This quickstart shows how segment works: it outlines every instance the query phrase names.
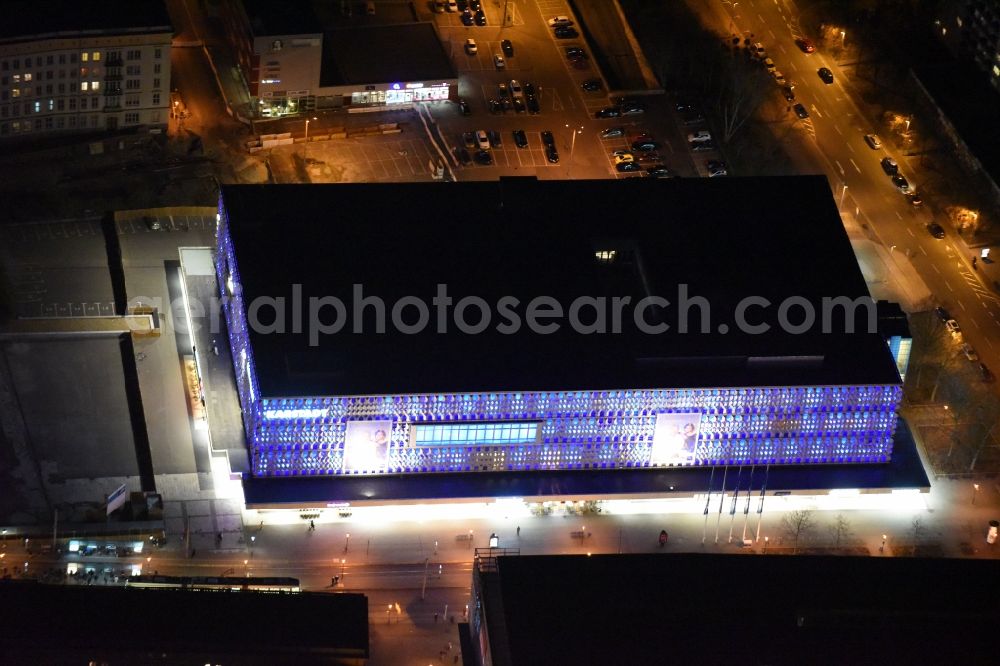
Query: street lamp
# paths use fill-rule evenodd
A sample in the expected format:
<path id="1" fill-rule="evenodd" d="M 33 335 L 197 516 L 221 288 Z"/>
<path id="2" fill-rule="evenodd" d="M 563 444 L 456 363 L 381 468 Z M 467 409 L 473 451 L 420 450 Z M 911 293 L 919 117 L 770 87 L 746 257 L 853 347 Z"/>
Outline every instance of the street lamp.
<path id="1" fill-rule="evenodd" d="M 843 49 L 845 45 L 846 32 L 842 30 L 840 33 L 842 39 L 842 43 L 841 45 Z"/>
<path id="2" fill-rule="evenodd" d="M 844 201 L 846 194 L 847 189 L 848 191 L 848 185 L 845 183 L 843 186 L 843 188 L 840 200 L 840 208 L 843 209 Z"/>
<path id="3" fill-rule="evenodd" d="M 767 547 L 769 542 L 769 538 L 770 537 L 766 536 L 764 538 L 764 542 L 763 553 L 766 553 Z"/>
<path id="4" fill-rule="evenodd" d="M 248 565 L 249 561 L 250 560 L 246 559 L 244 561 L 245 573 L 245 577 L 249 577 Z"/>
<path id="5" fill-rule="evenodd" d="M 319 120 L 317 119 L 319 118 L 315 117 L 305 119 L 305 136 L 304 138 L 305 142 L 308 142 L 308 138 L 309 124 L 312 121 Z"/>
<path id="6" fill-rule="evenodd" d="M 346 535 L 344 551 L 345 553 L 349 550 L 349 545 L 350 533 L 347 533 Z"/>
<path id="7" fill-rule="evenodd" d="M 974 483 L 976 484 L 973 484 L 974 491 L 972 499 L 972 504 L 975 505 L 978 492 L 980 487 L 978 483 Z"/>
<path id="8" fill-rule="evenodd" d="M 886 534 L 882 534 L 882 541 L 879 549 L 880 553 L 884 554 L 886 542 L 887 540 L 887 536 Z"/>
<path id="9" fill-rule="evenodd" d="M 344 579 L 346 563 L 346 559 L 342 558 L 341 561 L 341 580 L 343 580 Z"/>
<path id="10" fill-rule="evenodd" d="M 387 624 L 391 623 L 390 622 L 391 612 L 393 607 L 392 604 L 388 604 L 387 607 Z"/>

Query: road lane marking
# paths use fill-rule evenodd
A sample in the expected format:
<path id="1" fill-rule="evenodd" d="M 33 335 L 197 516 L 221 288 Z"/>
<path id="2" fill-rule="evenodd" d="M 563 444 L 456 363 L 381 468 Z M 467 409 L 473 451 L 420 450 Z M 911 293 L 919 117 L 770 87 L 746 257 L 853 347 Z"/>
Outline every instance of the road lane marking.
<path id="1" fill-rule="evenodd" d="M 901 220 L 903 219 L 902 215 L 897 211 L 894 211 L 895 215 Z"/>
<path id="2" fill-rule="evenodd" d="M 941 273 L 937 266 L 933 264 L 931 264 L 932 267 L 935 271 L 937 273 L 940 275 Z"/>
<path id="3" fill-rule="evenodd" d="M 758 13 L 758 17 L 762 24 L 766 22 L 762 15 Z"/>
<path id="4" fill-rule="evenodd" d="M 853 147 L 852 147 L 850 143 L 847 143 L 846 145 L 851 152 L 854 153 L 855 151 Z"/>
<path id="5" fill-rule="evenodd" d="M 777 41 L 777 38 L 773 30 L 769 29 L 768 28 L 768 32 L 773 40 Z"/>
<path id="6" fill-rule="evenodd" d="M 842 177 L 846 174 L 842 166 L 839 162 L 835 160 L 834 162 L 836 165 Z"/>
<path id="7" fill-rule="evenodd" d="M 967 311 L 967 309 L 963 302 L 960 300 L 957 301 L 962 309 Z"/>
<path id="8" fill-rule="evenodd" d="M 834 124 L 834 128 L 837 132 L 839 134 L 842 136 L 843 136 L 843 132 L 842 131 L 839 127 L 838 125 Z"/>
<path id="9" fill-rule="evenodd" d="M 849 160 L 854 167 L 860 175 L 862 173 L 860 168 L 859 167 L 854 161 L 851 157 Z"/>
<path id="10" fill-rule="evenodd" d="M 954 292 L 954 289 L 953 288 L 947 280 L 946 278 L 944 281 L 944 282 L 949 290 L 953 292 Z"/>
<path id="11" fill-rule="evenodd" d="M 973 318 L 972 322 L 977 328 L 981 328 L 977 321 L 974 319 Z"/>
<path id="12" fill-rule="evenodd" d="M 915 235 L 913 231 L 908 226 L 906 229 L 909 234 L 913 237 L 915 238 Z"/>

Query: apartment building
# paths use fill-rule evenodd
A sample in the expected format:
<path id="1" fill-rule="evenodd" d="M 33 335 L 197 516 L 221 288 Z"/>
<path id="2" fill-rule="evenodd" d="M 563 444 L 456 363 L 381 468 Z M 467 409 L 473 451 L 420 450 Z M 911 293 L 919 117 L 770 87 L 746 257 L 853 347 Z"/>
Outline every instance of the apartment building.
<path id="1" fill-rule="evenodd" d="M 88 3 L 55 1 L 51 2 L 5 2 L 5 18 L 0 24 L 0 140 L 57 133 L 105 131 L 139 128 L 154 130 L 167 127 L 170 99 L 170 52 L 173 29 L 164 2 L 104 0 L 98 10 Z"/>

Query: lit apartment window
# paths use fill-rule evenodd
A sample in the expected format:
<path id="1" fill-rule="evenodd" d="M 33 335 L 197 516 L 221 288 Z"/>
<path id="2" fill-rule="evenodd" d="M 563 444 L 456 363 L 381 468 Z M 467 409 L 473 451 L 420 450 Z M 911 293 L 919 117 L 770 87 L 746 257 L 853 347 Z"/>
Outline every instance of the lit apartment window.
<path id="1" fill-rule="evenodd" d="M 81 91 L 88 91 L 89 87 L 89 82 L 85 81 L 84 81 L 80 83 L 81 89 Z"/>
<path id="2" fill-rule="evenodd" d="M 53 99 L 49 99 L 48 102 L 48 110 L 53 112 L 55 104 Z"/>
<path id="3" fill-rule="evenodd" d="M 41 102 L 39 101 L 35 101 L 34 104 L 34 112 L 38 114 L 41 110 Z"/>
<path id="4" fill-rule="evenodd" d="M 101 53 L 99 52 L 93 52 L 92 56 L 92 60 L 96 62 L 101 60 Z"/>
<path id="5" fill-rule="evenodd" d="M 24 81 L 27 82 L 32 81 L 33 77 L 32 73 L 29 72 L 24 74 Z"/>
<path id="6" fill-rule="evenodd" d="M 21 75 L 19 74 L 15 74 L 13 75 L 12 76 L 12 82 L 16 84 L 21 82 Z"/>
<path id="7" fill-rule="evenodd" d="M 100 87 L 100 83 L 99 81 L 95 81 L 91 83 L 91 90 L 94 91 L 98 91 Z"/>
<path id="8" fill-rule="evenodd" d="M 992 69 L 994 76 L 1000 76 L 1000 66 L 994 65 Z"/>
<path id="9" fill-rule="evenodd" d="M 88 62 L 89 58 L 89 54 L 85 52 L 80 55 L 80 58 L 81 62 Z"/>
<path id="10" fill-rule="evenodd" d="M 11 91 L 11 97 L 16 98 L 20 96 L 21 92 L 19 88 L 13 88 Z"/>

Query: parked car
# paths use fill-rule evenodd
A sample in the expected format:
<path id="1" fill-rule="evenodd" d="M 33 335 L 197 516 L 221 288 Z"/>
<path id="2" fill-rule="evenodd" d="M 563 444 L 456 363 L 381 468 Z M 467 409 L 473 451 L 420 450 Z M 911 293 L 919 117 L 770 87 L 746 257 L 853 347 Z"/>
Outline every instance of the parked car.
<path id="1" fill-rule="evenodd" d="M 798 118 L 803 119 L 809 118 L 809 114 L 807 110 L 801 103 L 793 105 L 793 109 Z"/>
<path id="2" fill-rule="evenodd" d="M 525 100 L 521 96 L 513 98 L 513 108 L 516 113 L 524 113 L 526 109 Z"/>
<path id="3" fill-rule="evenodd" d="M 775 70 L 776 66 L 772 59 L 768 57 L 763 60 L 763 63 L 765 67 L 769 72 Z"/>
<path id="4" fill-rule="evenodd" d="M 625 116 L 632 115 L 637 115 L 645 113 L 645 108 L 641 105 L 630 106 L 622 107 L 620 111 L 621 115 Z"/>
<path id="5" fill-rule="evenodd" d="M 497 70 L 501 70 L 505 69 L 505 60 L 501 54 L 494 54 L 494 65 Z"/>
<path id="6" fill-rule="evenodd" d="M 523 97 L 524 91 L 520 83 L 516 79 L 512 79 L 509 83 L 509 89 L 511 94 L 515 97 Z"/>
<path id="7" fill-rule="evenodd" d="M 610 138 L 621 137 L 625 136 L 625 128 L 620 126 L 605 129 L 600 132 L 600 138 Z"/>
<path id="8" fill-rule="evenodd" d="M 806 38 L 801 37 L 794 39 L 795 43 L 804 53 L 811 54 L 816 50 L 814 45 L 810 40 Z"/>
<path id="9" fill-rule="evenodd" d="M 936 314 L 943 323 L 951 319 L 950 313 L 942 306 L 938 306 L 934 310 Z"/>
<path id="10" fill-rule="evenodd" d="M 883 170 L 887 175 L 892 176 L 896 175 L 898 172 L 898 165 L 894 159 L 890 157 L 885 157 L 881 159 L 880 163 Z"/>
<path id="11" fill-rule="evenodd" d="M 943 239 L 945 236 L 945 230 L 940 224 L 936 223 L 932 223 L 927 226 L 928 231 L 935 239 Z"/>
<path id="12" fill-rule="evenodd" d="M 512 43 L 509 39 L 505 39 L 501 41 L 501 48 L 505 56 L 509 58 L 514 56 L 514 51 Z"/>
<path id="13" fill-rule="evenodd" d="M 596 112 L 595 113 L 595 118 L 613 118 L 620 117 L 622 113 L 619 107 L 605 107 Z"/>
<path id="14" fill-rule="evenodd" d="M 978 354 L 972 346 L 967 343 L 963 343 L 960 348 L 961 353 L 971 362 L 975 362 L 979 360 Z"/>
<path id="15" fill-rule="evenodd" d="M 474 158 L 476 162 L 482 165 L 490 165 L 494 162 L 491 153 L 487 150 L 479 150 L 475 153 Z"/>
<path id="16" fill-rule="evenodd" d="M 494 130 L 489 130 L 488 134 L 490 146 L 493 148 L 498 148 L 502 147 L 502 139 L 500 133 Z"/>
<path id="17" fill-rule="evenodd" d="M 470 10 L 466 9 L 461 15 L 461 22 L 466 26 L 470 26 L 474 25 L 474 18 L 473 14 Z"/>
<path id="18" fill-rule="evenodd" d="M 834 76 L 831 70 L 825 67 L 818 69 L 817 74 L 825 84 L 832 84 L 834 81 Z"/>
<path id="19" fill-rule="evenodd" d="M 579 33 L 575 28 L 569 27 L 557 27 L 554 31 L 554 37 L 561 39 L 568 39 L 575 38 L 579 37 Z"/>
<path id="20" fill-rule="evenodd" d="M 463 141 L 466 148 L 476 148 L 477 144 L 476 138 L 474 132 L 463 132 Z"/>
<path id="21" fill-rule="evenodd" d="M 662 157 L 658 151 L 652 150 L 654 151 L 643 152 L 639 152 L 638 161 L 645 164 L 658 163 L 662 161 Z"/>
<path id="22" fill-rule="evenodd" d="M 490 99 L 489 104 L 490 112 L 494 114 L 499 114 L 503 112 L 503 105 L 499 101 L 495 99 Z"/>
<path id="23" fill-rule="evenodd" d="M 950 319 L 945 322 L 946 329 L 953 334 L 957 334 L 961 333 L 961 328 L 957 321 L 953 319 Z"/>
<path id="24" fill-rule="evenodd" d="M 556 27 L 566 27 L 574 25 L 574 22 L 568 17 L 563 15 L 559 15 L 550 18 L 547 23 L 548 23 L 549 27 L 555 28 Z"/>
<path id="25" fill-rule="evenodd" d="M 762 59 L 766 57 L 766 51 L 764 47 L 761 43 L 757 42 L 749 46 L 749 51 L 751 55 L 757 58 Z"/>
<path id="26" fill-rule="evenodd" d="M 995 381 L 995 376 L 988 367 L 983 363 L 979 363 L 978 367 L 981 376 L 984 382 L 991 383 Z"/>
<path id="27" fill-rule="evenodd" d="M 892 183 L 904 194 L 908 192 L 910 188 L 907 179 L 901 174 L 898 173 L 892 176 Z"/>
<path id="28" fill-rule="evenodd" d="M 480 150 L 490 150 L 490 142 L 488 134 L 485 130 L 478 130 L 475 136 L 477 145 Z"/>
<path id="29" fill-rule="evenodd" d="M 864 140 L 869 147 L 873 150 L 877 150 L 881 149 L 882 145 L 880 140 L 878 136 L 874 134 L 864 134 Z"/>
<path id="30" fill-rule="evenodd" d="M 700 142 L 693 142 L 689 143 L 690 149 L 694 152 L 703 152 L 712 151 L 717 149 L 715 144 L 711 141 L 704 141 Z"/>
<path id="31" fill-rule="evenodd" d="M 672 178 L 673 174 L 662 164 L 655 164 L 647 167 L 647 172 L 650 177 L 659 178 Z"/>
<path id="32" fill-rule="evenodd" d="M 616 164 L 616 170 L 620 172 L 630 172 L 641 171 L 642 169 L 641 165 L 637 162 L 623 162 Z"/>
<path id="33" fill-rule="evenodd" d="M 772 75 L 778 85 L 783 87 L 787 85 L 788 82 L 784 75 L 780 71 L 774 70 L 776 71 L 772 71 Z"/>
<path id="34" fill-rule="evenodd" d="M 631 162 L 635 160 L 634 155 L 630 151 L 624 150 L 617 150 L 612 153 L 612 156 L 615 166 L 624 162 Z"/>
<path id="35" fill-rule="evenodd" d="M 785 85 L 787 86 L 782 87 L 782 94 L 786 101 L 793 102 L 796 98 L 794 92 L 791 86 Z"/>
<path id="36" fill-rule="evenodd" d="M 546 154 L 547 160 L 551 163 L 559 163 L 559 155 L 555 146 L 553 145 L 546 145 Z"/>
<path id="37" fill-rule="evenodd" d="M 597 92 L 603 90 L 603 85 L 601 79 L 589 79 L 584 81 L 581 85 L 582 89 L 589 92 Z"/>
<path id="38" fill-rule="evenodd" d="M 915 207 L 919 207 L 923 205 L 923 199 L 918 193 L 910 191 L 907 195 L 908 200 L 911 205 Z"/>
<path id="39" fill-rule="evenodd" d="M 554 147 L 555 145 L 554 137 L 551 131 L 541 131 L 541 137 L 542 141 L 545 146 L 550 146 Z"/>
<path id="40" fill-rule="evenodd" d="M 475 12 L 475 24 L 478 26 L 487 26 L 487 19 L 485 14 L 481 8 Z"/>
<path id="41" fill-rule="evenodd" d="M 518 148 L 526 148 L 528 145 L 526 134 L 524 130 L 519 129 L 513 131 L 513 135 L 515 144 Z"/>
<path id="42" fill-rule="evenodd" d="M 458 99 L 458 105 L 461 113 L 466 116 L 471 115 L 471 110 L 469 104 L 463 99 Z"/>
<path id="43" fill-rule="evenodd" d="M 710 160 L 705 163 L 706 168 L 709 173 L 710 177 L 724 176 L 728 175 L 726 162 L 714 160 Z"/>
<path id="44" fill-rule="evenodd" d="M 589 58 L 583 48 L 574 46 L 572 47 L 566 47 L 565 52 L 567 59 L 571 60 L 584 59 Z"/>
<path id="45" fill-rule="evenodd" d="M 709 131 L 705 130 L 699 130 L 699 131 L 687 134 L 687 140 L 692 143 L 703 142 L 708 142 L 712 141 L 712 136 Z"/>
<path id="46" fill-rule="evenodd" d="M 457 1 L 455 0 L 447 0 L 447 12 L 457 12 L 458 8 Z"/>
<path id="47" fill-rule="evenodd" d="M 501 82 L 497 84 L 498 97 L 501 99 L 510 97 L 510 90 L 506 82 Z"/>
<path id="48" fill-rule="evenodd" d="M 478 53 L 478 46 L 474 38 L 468 38 L 465 43 L 465 50 L 468 55 L 474 55 Z"/>
<path id="49" fill-rule="evenodd" d="M 540 105 L 537 98 L 533 95 L 528 95 L 526 98 L 526 103 L 528 111 L 532 114 L 538 114 L 540 111 Z"/>
<path id="50" fill-rule="evenodd" d="M 657 150 L 661 146 L 658 142 L 650 140 L 643 140 L 639 141 L 632 142 L 632 148 L 634 151 L 649 152 Z"/>
<path id="51" fill-rule="evenodd" d="M 460 148 L 456 148 L 456 156 L 461 164 L 467 166 L 473 163 L 472 157 L 467 149 L 463 147 L 458 147 Z"/>
<path id="52" fill-rule="evenodd" d="M 523 85 L 523 91 L 526 96 L 533 96 L 536 94 L 536 90 L 534 84 L 526 81 Z"/>

